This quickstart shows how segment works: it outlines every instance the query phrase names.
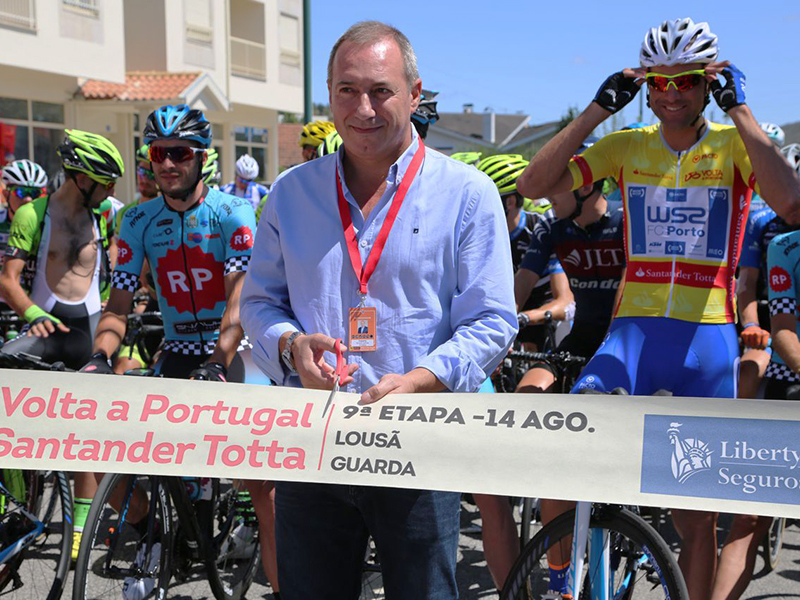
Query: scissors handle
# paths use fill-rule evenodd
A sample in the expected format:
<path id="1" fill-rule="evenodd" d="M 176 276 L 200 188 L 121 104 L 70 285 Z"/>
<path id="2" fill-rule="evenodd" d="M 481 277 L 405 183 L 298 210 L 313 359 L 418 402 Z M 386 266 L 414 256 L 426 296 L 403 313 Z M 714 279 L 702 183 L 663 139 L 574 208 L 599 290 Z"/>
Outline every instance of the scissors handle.
<path id="1" fill-rule="evenodd" d="M 343 353 L 340 346 L 344 344 L 342 339 L 336 339 L 335 344 L 336 364 L 335 375 L 338 384 L 346 375 L 346 364 Z"/>

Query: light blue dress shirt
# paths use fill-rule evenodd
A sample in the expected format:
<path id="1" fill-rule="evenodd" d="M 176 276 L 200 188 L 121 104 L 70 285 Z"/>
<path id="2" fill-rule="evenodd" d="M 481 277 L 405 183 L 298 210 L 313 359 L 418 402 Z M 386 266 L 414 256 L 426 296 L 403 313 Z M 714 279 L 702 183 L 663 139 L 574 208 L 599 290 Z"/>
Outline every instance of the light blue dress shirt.
<path id="1" fill-rule="evenodd" d="M 476 169 L 426 148 L 423 164 L 404 201 L 370 281 L 365 304 L 377 309 L 377 351 L 346 353 L 347 362 L 360 364 L 346 392 L 363 392 L 389 373 L 405 373 L 419 366 L 429 370 L 451 391 L 475 392 L 501 361 L 517 333 L 512 266 L 507 227 L 497 188 L 488 177 Z M 279 339 L 284 332 L 300 330 L 348 340 L 349 309 L 359 304 L 358 281 L 349 258 L 338 208 L 336 173 L 339 169 L 364 265 L 419 142 L 415 132 L 412 144 L 389 170 L 385 192 L 366 220 L 346 186 L 339 152 L 298 166 L 282 174 L 271 187 L 270 200 L 261 217 L 241 299 L 241 321 L 252 343 L 255 362 L 277 384 L 300 386 L 297 376 L 289 376 L 278 354 Z M 326 359 L 335 365 L 332 354 Z"/>

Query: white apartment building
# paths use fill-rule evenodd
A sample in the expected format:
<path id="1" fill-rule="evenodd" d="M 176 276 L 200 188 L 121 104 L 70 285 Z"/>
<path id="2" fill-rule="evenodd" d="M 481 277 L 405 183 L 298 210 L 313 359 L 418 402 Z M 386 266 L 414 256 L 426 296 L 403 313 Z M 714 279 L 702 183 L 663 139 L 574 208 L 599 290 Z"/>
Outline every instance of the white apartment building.
<path id="1" fill-rule="evenodd" d="M 135 165 L 133 158 L 146 117 L 157 106 L 184 102 L 205 112 L 213 126 L 214 145 L 220 154 L 224 182 L 233 180 L 235 159 L 246 151 L 262 164 L 262 179 L 272 181 L 278 174 L 278 112 L 303 112 L 303 19 L 302 0 L 0 0 L 0 166 L 15 158 L 29 158 L 43 165 L 53 175 L 59 167 L 55 149 L 62 140 L 64 128 L 76 128 L 103 134 L 116 144 L 125 159 L 126 172 L 115 194 L 127 203 L 135 194 Z"/>

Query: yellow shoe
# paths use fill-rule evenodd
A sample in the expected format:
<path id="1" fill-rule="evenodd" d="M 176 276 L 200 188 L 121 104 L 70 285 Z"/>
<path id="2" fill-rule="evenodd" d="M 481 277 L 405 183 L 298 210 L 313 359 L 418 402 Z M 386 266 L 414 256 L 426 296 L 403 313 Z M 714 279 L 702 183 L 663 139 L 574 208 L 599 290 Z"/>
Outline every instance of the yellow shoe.
<path id="1" fill-rule="evenodd" d="M 73 534 L 73 542 L 71 552 L 71 559 L 73 562 L 77 561 L 78 556 L 82 538 L 82 532 L 74 531 Z"/>

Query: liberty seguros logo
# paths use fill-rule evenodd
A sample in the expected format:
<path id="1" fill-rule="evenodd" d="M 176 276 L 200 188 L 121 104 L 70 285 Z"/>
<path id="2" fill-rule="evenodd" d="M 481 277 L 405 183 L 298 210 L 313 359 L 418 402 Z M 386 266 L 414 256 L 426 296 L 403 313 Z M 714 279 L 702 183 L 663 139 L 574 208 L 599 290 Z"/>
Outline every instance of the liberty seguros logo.
<path id="1" fill-rule="evenodd" d="M 709 448 L 708 444 L 699 439 L 689 438 L 683 438 L 680 430 L 682 423 L 672 422 L 667 430 L 668 437 L 672 446 L 671 465 L 672 475 L 679 483 L 683 484 L 693 475 L 700 472 L 711 470 L 711 457 L 713 453 Z"/>

